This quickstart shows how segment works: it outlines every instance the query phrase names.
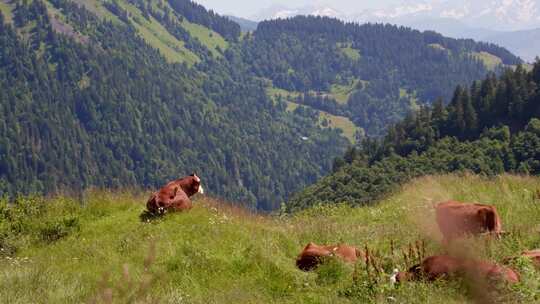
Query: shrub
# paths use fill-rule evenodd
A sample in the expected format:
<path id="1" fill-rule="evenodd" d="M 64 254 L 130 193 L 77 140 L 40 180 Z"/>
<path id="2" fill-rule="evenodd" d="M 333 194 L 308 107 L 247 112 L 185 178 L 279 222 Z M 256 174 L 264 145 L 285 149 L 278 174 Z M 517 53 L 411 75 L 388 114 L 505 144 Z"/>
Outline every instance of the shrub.
<path id="1" fill-rule="evenodd" d="M 79 219 L 73 216 L 69 216 L 62 219 L 44 222 L 40 228 L 38 233 L 41 240 L 47 243 L 51 243 L 69 235 L 73 231 L 79 231 L 80 229 Z"/>

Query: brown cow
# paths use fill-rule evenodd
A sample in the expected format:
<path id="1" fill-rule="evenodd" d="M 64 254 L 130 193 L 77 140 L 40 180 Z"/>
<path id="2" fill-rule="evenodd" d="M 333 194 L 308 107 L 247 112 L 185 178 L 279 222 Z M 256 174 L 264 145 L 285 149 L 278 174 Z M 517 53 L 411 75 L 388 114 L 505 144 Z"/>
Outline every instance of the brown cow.
<path id="1" fill-rule="evenodd" d="M 444 242 L 447 242 L 455 238 L 466 235 L 476 235 L 484 233 L 493 233 L 498 236 L 502 233 L 501 222 L 495 207 L 489 205 L 477 204 L 469 204 L 451 201 L 439 203 L 436 207 L 436 217 L 437 223 L 443 236 Z"/>
<path id="2" fill-rule="evenodd" d="M 463 259 L 445 255 L 432 256 L 425 259 L 419 264 L 412 267 L 406 272 L 399 272 L 396 277 L 396 282 L 402 282 L 410 280 L 416 280 L 425 279 L 429 281 L 433 281 L 442 278 L 447 278 L 457 276 L 467 276 L 474 279 L 505 281 L 511 283 L 517 283 L 520 279 L 518 274 L 512 269 L 486 261 L 471 259 Z"/>
<path id="3" fill-rule="evenodd" d="M 425 279 L 431 281 L 441 278 L 445 278 L 457 275 L 461 269 L 461 262 L 457 259 L 450 256 L 442 255 L 438 256 L 431 256 L 426 258 L 419 264 L 413 266 L 406 272 L 399 272 L 396 277 L 396 282 L 404 282 L 404 281 Z"/>
<path id="4" fill-rule="evenodd" d="M 469 260 L 465 265 L 469 276 L 473 276 L 475 278 L 485 278 L 489 280 L 504 281 L 510 283 L 517 283 L 520 281 L 520 277 L 518 273 L 512 269 L 508 267 L 498 265 L 491 262 L 485 261 L 473 260 Z"/>
<path id="5" fill-rule="evenodd" d="M 188 210 L 192 208 L 192 204 L 190 197 L 197 193 L 205 194 L 204 193 L 200 178 L 195 174 L 172 181 L 167 184 L 158 191 L 152 194 L 147 203 L 147 207 L 148 211 L 154 214 L 162 214 L 171 211 L 177 211 Z"/>
<path id="6" fill-rule="evenodd" d="M 304 271 L 309 271 L 315 269 L 319 264 L 323 262 L 324 258 L 336 256 L 346 262 L 355 263 L 359 257 L 363 256 L 362 252 L 354 247 L 342 244 L 326 246 L 321 246 L 310 242 L 303 250 L 299 255 L 296 260 L 296 264 L 298 268 Z"/>

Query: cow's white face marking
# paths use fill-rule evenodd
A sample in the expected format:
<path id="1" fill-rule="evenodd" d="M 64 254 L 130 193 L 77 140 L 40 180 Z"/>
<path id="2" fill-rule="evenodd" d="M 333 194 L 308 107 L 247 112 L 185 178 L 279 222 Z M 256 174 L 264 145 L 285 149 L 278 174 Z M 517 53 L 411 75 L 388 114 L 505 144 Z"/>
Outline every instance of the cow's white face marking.
<path id="1" fill-rule="evenodd" d="M 196 175 L 194 175 L 194 177 L 196 181 L 196 182 L 200 183 L 201 181 L 201 179 Z"/>
<path id="2" fill-rule="evenodd" d="M 199 186 L 198 189 L 198 193 L 203 194 L 204 194 L 204 190 L 202 186 Z"/>
<path id="3" fill-rule="evenodd" d="M 399 272 L 399 270 L 398 269 L 394 269 L 392 275 L 390 277 L 390 281 L 392 285 L 396 283 L 397 281 L 397 276 Z"/>

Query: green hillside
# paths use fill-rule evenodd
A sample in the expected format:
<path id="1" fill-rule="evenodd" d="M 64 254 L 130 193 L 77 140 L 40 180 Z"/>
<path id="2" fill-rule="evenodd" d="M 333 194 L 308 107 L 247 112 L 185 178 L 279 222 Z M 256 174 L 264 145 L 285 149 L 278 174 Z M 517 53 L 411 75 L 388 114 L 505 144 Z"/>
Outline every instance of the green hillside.
<path id="1" fill-rule="evenodd" d="M 152 17 L 145 18 L 141 12 L 136 6 L 126 3 L 118 2 L 131 16 L 129 20 L 136 28 L 140 36 L 150 45 L 156 48 L 171 62 L 186 62 L 189 66 L 199 62 L 200 60 L 196 55 L 185 47 L 185 42 L 173 36 L 165 27 Z"/>
<path id="2" fill-rule="evenodd" d="M 205 46 L 216 56 L 221 56 L 221 53 L 218 52 L 218 49 L 225 50 L 228 48 L 228 43 L 222 36 L 215 32 L 203 26 L 184 20 L 181 25 L 189 32 L 192 37 L 196 38 Z"/>
<path id="3" fill-rule="evenodd" d="M 292 112 L 302 106 L 318 113 L 320 127 L 326 128 L 339 129 L 346 138 L 353 144 L 357 142 L 356 135 L 358 133 L 364 135 L 364 130 L 361 128 L 356 126 L 348 117 L 331 114 L 322 110 L 313 108 L 309 106 L 303 105 L 295 102 L 302 94 L 299 92 L 293 92 L 277 88 L 271 86 L 266 89 L 267 94 L 274 102 L 283 101 L 285 102 L 287 111 Z M 347 90 L 347 86 L 338 87 L 337 85 L 336 92 L 342 92 Z M 341 93 L 335 93 L 334 97 Z"/>
<path id="4" fill-rule="evenodd" d="M 505 49 L 495 45 L 469 40 L 448 38 L 434 32 L 422 32 L 387 24 L 361 24 L 347 23 L 331 18 L 308 16 L 298 16 L 293 18 L 260 22 L 256 30 L 243 40 L 243 55 L 257 76 L 271 79 L 274 87 L 297 92 L 316 92 L 329 98 L 323 103 L 309 106 L 335 115 L 347 117 L 371 136 L 383 136 L 387 126 L 400 120 L 417 105 L 431 105 L 439 96 L 448 102 L 456 85 L 468 85 L 492 71 L 499 73 L 503 67 L 520 64 L 521 60 Z M 415 92 L 415 96 L 399 94 L 402 89 Z"/>
<path id="5" fill-rule="evenodd" d="M 7 22 L 11 23 L 12 21 L 12 7 L 4 1 L 0 1 L 0 11 L 5 17 Z"/>
<path id="6" fill-rule="evenodd" d="M 0 38 L 4 42 L 0 52 L 0 195 L 15 196 L 19 193 L 57 193 L 63 190 L 82 191 L 88 188 L 155 187 L 174 177 L 196 171 L 206 178 L 211 193 L 230 200 L 243 202 L 255 209 L 274 210 L 306 186 L 314 183 L 332 170 L 332 162 L 360 137 L 384 135 L 388 126 L 440 96 L 449 98 L 456 84 L 469 84 L 488 73 L 484 64 L 469 54 L 486 52 L 500 58 L 504 65 L 518 64 L 520 60 L 501 47 L 471 41 L 450 39 L 434 33 L 422 33 L 389 25 L 349 24 L 330 18 L 304 17 L 262 22 L 256 31 L 242 34 L 238 24 L 190 0 L 5 0 L 0 2 Z M 447 54 L 428 46 L 436 44 L 452 52 Z M 295 104 L 304 105 L 295 111 Z"/>
<path id="7" fill-rule="evenodd" d="M 233 22 L 187 0 L 147 1 L 139 0 L 91 1 L 84 4 L 67 0 L 31 1 L 9 1 L 14 16 L 10 24 L 0 15 L 0 115 L 0 196 L 35 193 L 48 194 L 61 192 L 65 189 L 77 192 L 91 187 L 118 188 L 128 186 L 157 187 L 167 180 L 196 171 L 205 179 L 211 194 L 243 203 L 254 209 L 274 210 L 290 195 L 329 172 L 333 158 L 343 153 L 350 143 L 336 130 L 321 127 L 318 117 L 288 112 L 268 98 L 259 80 L 249 73 L 238 48 L 228 46 L 238 42 L 240 27 Z M 305 136 L 311 138 L 307 143 L 301 139 Z"/>
<path id="8" fill-rule="evenodd" d="M 333 173 L 293 196 L 288 203 L 289 210 L 295 210 L 318 204 L 329 204 L 347 202 L 356 205 L 371 204 L 413 178 L 425 175 L 465 172 L 494 176 L 507 172 L 523 174 L 540 175 L 540 62 L 536 62 L 528 73 L 521 65 L 513 69 L 508 69 L 498 78 L 493 74 L 482 81 L 477 81 L 469 88 L 458 86 L 455 90 L 452 100 L 446 107 L 440 99 L 431 107 L 421 106 L 400 122 L 388 128 L 388 133 L 384 138 L 378 139 L 367 138 L 359 145 L 348 150 L 343 157 L 334 161 Z M 403 94 L 415 96 L 415 92 L 402 91 Z"/>
<path id="9" fill-rule="evenodd" d="M 503 64 L 503 61 L 498 57 L 494 55 L 484 51 L 480 51 L 482 52 L 476 52 L 472 54 L 472 56 L 482 61 L 486 67 L 487 69 L 492 71 Z"/>
<path id="10" fill-rule="evenodd" d="M 293 216 L 257 216 L 208 198 L 197 197 L 195 208 L 188 213 L 170 214 L 159 220 L 144 223 L 138 219 L 148 195 L 137 191 L 89 192 L 81 198 L 84 205 L 67 197 L 19 199 L 15 205 L 0 204 L 0 302 L 7 303 L 318 303 L 389 303 L 391 296 L 398 303 L 471 303 L 472 295 L 465 284 L 459 282 L 407 283 L 399 287 L 391 287 L 388 278 L 393 268 L 403 269 L 417 261 L 415 246 L 423 241 L 426 255 L 440 253 L 439 236 L 434 227 L 433 203 L 448 199 L 487 202 L 495 204 L 502 218 L 503 228 L 510 233 L 499 241 L 492 240 L 464 241 L 461 248 L 476 256 L 499 262 L 524 250 L 540 247 L 540 213 L 538 192 L 540 179 L 505 175 L 491 179 L 468 175 L 423 177 L 409 183 L 393 195 L 373 207 L 355 208 L 340 206 L 309 209 Z M 333 260 L 312 273 L 304 273 L 295 268 L 294 259 L 305 244 L 311 241 L 321 243 L 345 242 L 363 248 L 368 245 L 382 272 L 379 276 L 372 267 L 368 278 L 364 262 L 358 262 L 353 280 L 354 267 Z M 540 290 L 540 272 L 534 270 L 527 261 L 519 260 L 513 266 L 521 272 L 522 283 L 500 292 L 496 299 L 503 303 L 537 303 Z M 404 252 L 409 256 L 406 262 Z"/>

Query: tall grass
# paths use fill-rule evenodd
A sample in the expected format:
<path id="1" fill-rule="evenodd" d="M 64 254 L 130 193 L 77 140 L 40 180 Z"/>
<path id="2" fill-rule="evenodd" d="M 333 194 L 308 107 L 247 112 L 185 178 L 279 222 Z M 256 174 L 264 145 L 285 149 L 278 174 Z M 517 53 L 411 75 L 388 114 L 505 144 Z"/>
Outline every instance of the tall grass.
<path id="1" fill-rule="evenodd" d="M 433 203 L 448 199 L 494 203 L 501 214 L 504 230 L 510 232 L 500 241 L 485 239 L 463 241 L 460 246 L 481 257 L 502 263 L 505 258 L 519 255 L 522 250 L 540 248 L 540 178 L 503 176 L 492 179 L 469 175 L 457 176 L 452 175 L 420 178 L 403 187 L 401 191 L 373 207 L 353 208 L 343 205 L 331 207 L 316 207 L 291 216 L 261 216 L 209 198 L 197 197 L 194 209 L 187 213 L 169 214 L 165 217 L 148 222 L 139 219 L 148 195 L 131 191 L 107 192 L 95 191 L 85 194 L 82 206 L 80 200 L 67 197 L 43 198 L 22 198 L 14 205 L 0 203 L 0 302 L 15 303 L 371 303 L 461 303 L 474 301 L 473 294 L 464 282 L 408 283 L 393 287 L 389 282 L 389 275 L 395 267 L 401 270 L 419 261 L 423 256 L 444 252 L 439 244 L 440 236 L 434 222 Z M 370 263 L 363 260 L 353 266 L 333 259 L 312 273 L 304 273 L 295 268 L 295 258 L 305 244 L 311 241 L 324 244 L 347 243 L 370 252 Z M 525 259 L 515 259 L 511 262 L 522 274 L 522 283 L 505 289 L 496 297 L 497 301 L 512 303 L 531 303 L 539 301 L 540 273 Z"/>

